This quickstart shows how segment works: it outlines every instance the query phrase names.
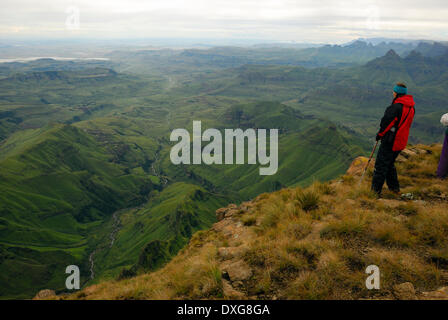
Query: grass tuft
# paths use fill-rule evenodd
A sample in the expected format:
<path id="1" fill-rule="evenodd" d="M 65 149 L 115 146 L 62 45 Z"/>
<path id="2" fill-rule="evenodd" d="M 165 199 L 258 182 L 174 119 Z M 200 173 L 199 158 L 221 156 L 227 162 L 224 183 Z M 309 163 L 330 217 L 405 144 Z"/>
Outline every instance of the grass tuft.
<path id="1" fill-rule="evenodd" d="M 307 212 L 319 208 L 320 198 L 320 194 L 315 188 L 312 188 L 304 190 L 299 189 L 296 191 L 296 195 L 295 197 L 301 209 Z"/>

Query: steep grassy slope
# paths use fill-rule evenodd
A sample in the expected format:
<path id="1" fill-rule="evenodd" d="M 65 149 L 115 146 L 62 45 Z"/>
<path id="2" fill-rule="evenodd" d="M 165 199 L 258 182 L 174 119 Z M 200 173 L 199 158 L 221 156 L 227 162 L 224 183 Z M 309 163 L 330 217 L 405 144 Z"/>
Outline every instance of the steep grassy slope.
<path id="1" fill-rule="evenodd" d="M 271 176 L 260 176 L 259 171 L 260 165 L 186 165 L 174 166 L 170 163 L 168 149 L 163 155 L 162 170 L 170 177 L 202 184 L 213 190 L 232 195 L 235 200 L 246 200 L 263 192 L 277 190 L 283 186 L 306 185 L 316 180 L 328 180 L 344 172 L 355 155 L 364 153 L 369 146 L 363 140 L 356 137 L 344 127 L 338 127 L 330 122 L 312 117 L 307 117 L 291 108 L 276 102 L 265 102 L 235 105 L 222 111 L 217 118 L 222 120 L 217 123 L 202 117 L 204 130 L 209 127 L 208 123 L 211 123 L 224 134 L 224 128 L 278 128 L 280 133 L 279 137 L 278 172 Z M 191 127 L 190 123 L 187 128 Z"/>
<path id="2" fill-rule="evenodd" d="M 111 215 L 117 209 L 136 205 L 144 201 L 148 192 L 156 187 L 149 177 L 125 172 L 126 167 L 114 161 L 114 155 L 86 133 L 70 125 L 54 125 L 26 131 L 14 135 L 4 142 L 0 149 L 0 219 L 1 275 L 0 296 L 5 297 L 12 296 L 25 297 L 35 292 L 36 289 L 50 283 L 57 289 L 63 287 L 64 269 L 68 264 L 80 264 L 86 257 L 89 231 Z"/>
<path id="3" fill-rule="evenodd" d="M 114 246 L 100 252 L 97 257 L 95 272 L 102 278 L 128 277 L 144 271 L 154 270 L 165 263 L 185 245 L 196 231 L 208 228 L 215 222 L 214 210 L 230 201 L 226 197 L 208 192 L 202 188 L 194 185 L 178 182 L 168 186 L 160 192 L 153 192 L 149 202 L 136 209 L 127 211 L 120 215 L 120 229 L 116 236 Z"/>
<path id="4" fill-rule="evenodd" d="M 268 191 L 274 191 L 286 186 L 307 185 L 317 180 L 324 181 L 332 178 L 344 172 L 355 154 L 363 153 L 363 143 L 352 138 L 344 137 L 336 127 L 323 125 L 313 127 L 300 133 L 296 132 L 282 135 L 279 140 L 279 165 L 278 172 L 271 176 L 259 176 L 259 165 L 219 165 L 181 166 L 172 171 L 167 171 L 169 175 L 173 175 L 180 179 L 188 179 L 192 181 L 202 181 L 211 188 L 227 192 L 233 195 L 235 200 L 246 200 L 260 193 Z"/>
<path id="5" fill-rule="evenodd" d="M 417 297 L 428 298 L 435 295 L 421 293 L 448 285 L 448 210 L 447 199 L 448 189 L 446 183 L 436 178 L 435 173 L 441 147 L 437 145 L 429 147 L 419 146 L 408 151 L 399 160 L 398 169 L 405 197 L 386 192 L 384 199 L 377 199 L 370 193 L 367 178 L 361 187 L 356 186 L 359 176 L 345 175 L 338 180 L 323 184 L 317 183 L 307 189 L 297 188 L 284 189 L 274 193 L 260 195 L 255 200 L 243 203 L 239 206 L 231 205 L 216 212 L 222 220 L 209 230 L 196 233 L 186 248 L 164 267 L 157 271 L 126 280 L 100 283 L 68 296 L 55 297 L 61 299 L 217 299 L 223 298 L 256 299 L 346 299 L 377 298 L 382 299 L 399 298 L 395 285 L 410 281 L 417 290 Z M 366 290 L 366 267 L 373 264 L 380 268 L 381 276 L 380 290 Z"/>

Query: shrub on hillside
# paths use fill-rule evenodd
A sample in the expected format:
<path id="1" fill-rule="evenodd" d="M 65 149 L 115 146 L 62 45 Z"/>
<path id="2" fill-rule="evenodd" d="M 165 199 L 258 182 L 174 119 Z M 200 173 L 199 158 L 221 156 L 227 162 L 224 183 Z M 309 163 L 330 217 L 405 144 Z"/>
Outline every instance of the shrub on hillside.
<path id="1" fill-rule="evenodd" d="M 319 206 L 320 199 L 320 195 L 318 191 L 314 188 L 308 188 L 310 189 L 302 190 L 300 189 L 296 191 L 296 199 L 301 209 L 308 212 L 309 211 L 317 209 Z"/>

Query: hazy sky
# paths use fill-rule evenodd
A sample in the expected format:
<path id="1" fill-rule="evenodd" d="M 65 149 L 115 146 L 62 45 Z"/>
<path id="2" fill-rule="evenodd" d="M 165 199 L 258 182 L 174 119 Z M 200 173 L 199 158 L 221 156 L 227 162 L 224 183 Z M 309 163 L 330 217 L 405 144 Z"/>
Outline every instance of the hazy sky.
<path id="1" fill-rule="evenodd" d="M 11 0 L 0 0 L 0 38 L 20 37 L 47 38 L 74 38 L 85 37 L 108 38 L 141 38 L 145 37 L 262 39 L 267 40 L 288 40 L 300 42 L 325 42 L 338 43 L 360 37 L 423 38 L 441 40 L 448 40 L 448 4 L 446 0 L 377 0 L 344 1 L 288 0 L 145 0 Z"/>

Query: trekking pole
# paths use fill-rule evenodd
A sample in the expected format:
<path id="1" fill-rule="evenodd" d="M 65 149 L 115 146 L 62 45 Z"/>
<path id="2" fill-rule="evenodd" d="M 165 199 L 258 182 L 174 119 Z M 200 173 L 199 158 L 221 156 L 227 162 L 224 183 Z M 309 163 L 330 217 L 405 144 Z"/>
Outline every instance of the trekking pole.
<path id="1" fill-rule="evenodd" d="M 367 163 L 365 167 L 360 180 L 358 184 L 358 188 L 360 186 L 364 178 L 365 174 L 367 171 L 369 165 L 372 159 L 378 145 L 379 141 L 376 141 L 376 143 L 374 147 Z"/>

